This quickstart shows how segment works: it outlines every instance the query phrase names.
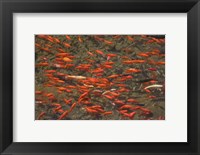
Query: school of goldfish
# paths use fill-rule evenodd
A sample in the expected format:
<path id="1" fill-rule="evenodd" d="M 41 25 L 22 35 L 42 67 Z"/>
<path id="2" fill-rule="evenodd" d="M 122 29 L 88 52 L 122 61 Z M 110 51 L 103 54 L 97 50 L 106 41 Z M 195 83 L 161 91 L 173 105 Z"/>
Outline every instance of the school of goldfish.
<path id="1" fill-rule="evenodd" d="M 35 35 L 35 119 L 38 120 L 164 120 L 165 118 L 165 35 L 41 35 Z"/>

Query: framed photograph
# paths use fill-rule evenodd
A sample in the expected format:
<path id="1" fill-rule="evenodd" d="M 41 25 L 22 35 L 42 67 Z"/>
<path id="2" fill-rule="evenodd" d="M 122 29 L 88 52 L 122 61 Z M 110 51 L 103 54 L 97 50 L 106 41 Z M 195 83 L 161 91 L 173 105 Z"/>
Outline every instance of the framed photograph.
<path id="1" fill-rule="evenodd" d="M 200 127 L 199 118 L 200 107 L 198 102 L 199 82 L 199 69 L 198 65 L 199 57 L 199 10 L 200 5 L 198 0 L 178 0 L 174 1 L 164 0 L 145 1 L 129 0 L 125 1 L 119 0 L 96 0 L 92 1 L 50 0 L 0 0 L 0 56 L 1 60 L 0 93 L 0 111 L 1 122 L 0 150 L 2 154 L 131 154 L 199 154 Z"/>

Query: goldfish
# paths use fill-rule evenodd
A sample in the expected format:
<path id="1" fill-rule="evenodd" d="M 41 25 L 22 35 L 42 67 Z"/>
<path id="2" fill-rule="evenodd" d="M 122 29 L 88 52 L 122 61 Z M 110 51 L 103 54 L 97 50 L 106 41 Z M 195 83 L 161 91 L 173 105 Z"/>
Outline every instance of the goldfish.
<path id="1" fill-rule="evenodd" d="M 127 39 L 131 41 L 135 41 L 134 40 L 132 37 L 128 36 L 127 35 Z"/>
<path id="2" fill-rule="evenodd" d="M 130 64 L 139 63 L 143 63 L 147 61 L 145 60 L 126 60 L 122 62 L 125 64 Z"/>
<path id="3" fill-rule="evenodd" d="M 69 89 L 66 89 L 64 90 L 68 93 L 73 93 L 73 91 Z"/>
<path id="4" fill-rule="evenodd" d="M 153 99 L 157 97 L 155 96 L 151 95 L 153 96 L 148 96 L 148 98 Z"/>
<path id="5" fill-rule="evenodd" d="M 91 108 L 95 108 L 93 109 L 98 108 L 96 109 L 101 108 L 103 108 L 99 105 L 95 105 L 93 106 L 89 107 Z"/>
<path id="6" fill-rule="evenodd" d="M 157 69 L 155 68 L 148 68 L 149 71 L 157 71 Z"/>
<path id="7" fill-rule="evenodd" d="M 62 44 L 66 47 L 70 48 L 71 46 L 71 45 L 65 42 Z"/>
<path id="8" fill-rule="evenodd" d="M 140 107 L 140 111 L 141 110 L 146 114 L 148 114 L 153 113 L 148 109 Z"/>
<path id="9" fill-rule="evenodd" d="M 83 42 L 80 36 L 79 35 L 78 40 L 81 44 Z"/>
<path id="10" fill-rule="evenodd" d="M 93 113 L 94 114 L 98 113 L 98 111 L 87 107 L 85 107 L 86 111 L 89 113 Z"/>
<path id="11" fill-rule="evenodd" d="M 143 89 L 146 91 L 144 92 L 151 93 L 151 91 L 147 89 Z"/>
<path id="12" fill-rule="evenodd" d="M 35 43 L 35 46 L 39 48 L 41 48 L 41 45 L 37 43 Z"/>
<path id="13" fill-rule="evenodd" d="M 62 53 L 66 53 L 65 52 L 62 48 L 57 48 L 57 51 Z"/>
<path id="14" fill-rule="evenodd" d="M 49 64 L 45 62 L 44 63 L 40 63 L 36 64 L 36 67 L 41 66 L 49 66 Z"/>
<path id="15" fill-rule="evenodd" d="M 108 86 L 105 84 L 96 84 L 97 87 L 102 88 L 106 88 Z"/>
<path id="16" fill-rule="evenodd" d="M 127 113 L 122 113 L 123 115 L 130 118 L 131 119 L 133 119 L 134 115 L 135 117 L 136 112 L 133 112 L 129 114 Z"/>
<path id="17" fill-rule="evenodd" d="M 111 65 L 115 63 L 111 61 L 107 61 L 103 64 L 107 65 Z"/>
<path id="18" fill-rule="evenodd" d="M 44 84 L 44 87 L 53 87 L 53 85 L 51 84 Z"/>
<path id="19" fill-rule="evenodd" d="M 65 81 L 61 80 L 55 80 L 59 83 L 65 83 Z"/>
<path id="20" fill-rule="evenodd" d="M 57 110 L 58 113 L 64 113 L 64 110 L 62 109 Z"/>
<path id="21" fill-rule="evenodd" d="M 101 55 L 105 55 L 104 54 L 101 50 L 95 50 L 95 52 Z"/>
<path id="22" fill-rule="evenodd" d="M 38 117 L 37 120 L 40 120 L 42 116 L 43 117 L 46 113 L 45 112 L 41 112 Z"/>
<path id="23" fill-rule="evenodd" d="M 117 39 L 121 37 L 120 35 L 116 35 L 112 37 L 115 39 Z"/>
<path id="24" fill-rule="evenodd" d="M 40 95 L 42 94 L 42 91 L 35 91 L 35 94 Z"/>
<path id="25" fill-rule="evenodd" d="M 60 94 L 64 93 L 62 91 L 58 90 L 56 91 Z"/>
<path id="26" fill-rule="evenodd" d="M 129 92 L 131 90 L 124 88 L 122 88 L 116 91 L 120 92 Z"/>
<path id="27" fill-rule="evenodd" d="M 46 104 L 47 102 L 48 101 L 38 100 L 36 99 L 35 103 L 38 104 Z"/>
<path id="28" fill-rule="evenodd" d="M 62 87 L 58 87 L 59 90 L 62 91 L 66 90 L 66 88 Z"/>
<path id="29" fill-rule="evenodd" d="M 55 55 L 58 57 L 62 57 L 69 56 L 69 53 L 59 53 Z"/>
<path id="30" fill-rule="evenodd" d="M 65 65 L 58 64 L 54 64 L 51 66 L 58 68 L 65 68 Z"/>
<path id="31" fill-rule="evenodd" d="M 106 95 L 102 95 L 108 99 L 113 100 L 115 98 L 112 96 Z"/>
<path id="32" fill-rule="evenodd" d="M 78 66 L 77 65 L 76 69 L 83 70 L 87 70 L 93 65 L 87 64 L 82 64 Z"/>
<path id="33" fill-rule="evenodd" d="M 95 108 L 95 110 L 96 110 L 100 113 L 105 113 L 105 111 L 103 109 L 99 108 Z"/>
<path id="34" fill-rule="evenodd" d="M 109 44 L 113 44 L 113 42 L 106 40 L 104 40 L 105 43 L 111 45 Z"/>
<path id="35" fill-rule="evenodd" d="M 41 48 L 41 50 L 48 52 L 52 52 L 47 48 Z"/>
<path id="36" fill-rule="evenodd" d="M 136 103 L 138 101 L 134 99 L 127 99 L 127 102 L 134 103 Z"/>
<path id="37" fill-rule="evenodd" d="M 52 104 L 51 105 L 51 106 L 55 107 L 59 107 L 62 106 L 58 103 L 54 103 Z"/>
<path id="38" fill-rule="evenodd" d="M 69 68 L 74 66 L 74 64 L 67 64 L 66 63 L 65 68 Z"/>
<path id="39" fill-rule="evenodd" d="M 53 93 L 48 93 L 46 94 L 47 93 L 43 94 L 44 96 L 48 97 L 53 96 Z"/>
<path id="40" fill-rule="evenodd" d="M 45 70 L 46 73 L 55 73 L 57 71 L 55 70 Z"/>
<path id="41" fill-rule="evenodd" d="M 131 68 L 128 69 L 124 72 L 129 73 L 138 73 L 143 72 L 139 69 Z"/>
<path id="42" fill-rule="evenodd" d="M 145 57 L 149 57 L 149 55 L 145 53 L 140 53 L 136 55 L 139 55 L 137 56 Z"/>
<path id="43" fill-rule="evenodd" d="M 120 105 L 124 105 L 125 103 L 121 101 L 116 99 L 114 102 L 115 103 Z"/>
<path id="44" fill-rule="evenodd" d="M 93 70 L 92 69 L 91 73 L 101 73 L 105 71 L 101 68 L 97 68 Z"/>
<path id="45" fill-rule="evenodd" d="M 62 109 L 62 106 L 60 106 L 56 107 L 53 111 L 55 114 L 58 110 Z"/>
<path id="46" fill-rule="evenodd" d="M 64 56 L 63 61 L 68 62 L 72 62 L 72 60 L 67 57 L 65 57 Z"/>
<path id="47" fill-rule="evenodd" d="M 153 43 L 155 41 L 153 40 L 149 40 L 145 43 L 148 44 Z"/>
<path id="48" fill-rule="evenodd" d="M 108 111 L 103 113 L 104 117 L 106 115 L 112 115 L 114 113 L 112 111 Z"/>
<path id="49" fill-rule="evenodd" d="M 108 78 L 110 79 L 119 77 L 119 75 L 118 74 L 114 74 L 107 77 Z"/>
<path id="50" fill-rule="evenodd" d="M 55 58 L 55 61 L 59 62 L 58 63 L 64 59 L 62 58 Z"/>
<path id="51" fill-rule="evenodd" d="M 94 54 L 88 51 L 87 52 L 90 56 L 94 56 Z"/>
<path id="52" fill-rule="evenodd" d="M 119 110 L 120 115 L 121 114 L 126 113 L 129 111 L 127 110 Z"/>
<path id="53" fill-rule="evenodd" d="M 46 35 L 37 35 L 38 39 L 39 38 L 45 39 L 46 37 Z"/>
<path id="54" fill-rule="evenodd" d="M 87 100 L 83 100 L 82 103 L 82 104 L 86 105 L 93 104 L 91 102 Z"/>
<path id="55" fill-rule="evenodd" d="M 106 54 L 107 56 L 112 57 L 116 57 L 118 55 L 116 54 Z"/>
<path id="56" fill-rule="evenodd" d="M 57 119 L 59 120 L 63 119 L 65 117 L 69 114 L 69 111 L 67 110 Z"/>
<path id="57" fill-rule="evenodd" d="M 120 110 L 127 109 L 132 109 L 134 107 L 131 105 L 126 105 L 128 104 L 124 105 L 119 108 Z"/>
<path id="58" fill-rule="evenodd" d="M 79 104 L 81 100 L 86 97 L 89 93 L 89 91 L 86 92 L 81 95 L 80 96 L 78 100 L 78 102 Z"/>
<path id="59" fill-rule="evenodd" d="M 70 112 L 75 108 L 76 104 L 76 101 L 75 104 L 74 102 L 70 108 L 69 112 Z"/>
<path id="60" fill-rule="evenodd" d="M 104 39 L 97 36 L 94 36 L 95 39 L 99 41 L 103 41 Z"/>
<path id="61" fill-rule="evenodd" d="M 155 88 L 159 88 L 164 86 L 162 85 L 151 85 L 146 87 L 143 89 Z"/>
<path id="62" fill-rule="evenodd" d="M 71 40 L 71 37 L 68 35 L 66 35 L 66 39 Z"/>
<path id="63" fill-rule="evenodd" d="M 58 76 L 65 76 L 66 74 L 58 72 L 55 74 Z"/>
<path id="64" fill-rule="evenodd" d="M 116 97 L 119 97 L 121 95 L 119 93 L 111 92 L 108 93 Z"/>
<path id="65" fill-rule="evenodd" d="M 160 61 L 162 62 L 158 62 L 155 64 L 160 65 L 165 65 L 165 62 Z"/>
<path id="66" fill-rule="evenodd" d="M 60 43 L 60 40 L 58 38 L 54 38 L 54 40 L 56 43 Z"/>

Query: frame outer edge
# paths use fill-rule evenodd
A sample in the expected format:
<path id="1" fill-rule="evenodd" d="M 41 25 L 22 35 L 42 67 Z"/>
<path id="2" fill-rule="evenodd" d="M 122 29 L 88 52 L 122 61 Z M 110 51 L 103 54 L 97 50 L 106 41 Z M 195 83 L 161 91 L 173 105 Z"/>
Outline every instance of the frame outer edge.
<path id="1" fill-rule="evenodd" d="M 3 109 L 2 111 L 3 107 L 3 101 L 2 96 L 3 98 L 2 83 L 3 79 L 2 78 L 2 71 L 3 67 L 1 66 L 3 66 L 2 57 L 3 50 L 2 49 L 2 36 L 3 38 L 2 34 L 3 30 L 2 31 L 3 27 L 2 29 L 3 25 L 3 20 L 2 15 L 3 17 L 2 13 L 3 14 L 2 8 L 3 10 L 2 3 L 3 3 L 2 0 L 0 0 L 0 154 L 3 150 L 3 116 L 2 118 L 3 114 L 2 116 Z"/>
<path id="2" fill-rule="evenodd" d="M 197 5 L 197 12 L 198 10 L 197 15 L 197 42 L 198 48 L 197 46 L 198 60 L 198 64 L 197 68 L 198 76 L 198 104 L 197 102 L 198 106 L 198 119 L 197 117 L 198 121 L 197 123 L 198 127 L 198 155 L 200 154 L 200 93 L 199 95 L 200 91 L 200 70 L 199 72 L 200 66 L 200 41 L 199 43 L 200 39 L 200 0 Z"/>
<path id="3" fill-rule="evenodd" d="M 0 0 L 0 155 L 6 147 L 6 144 L 2 142 L 4 141 L 3 136 L 4 132 L 3 131 L 3 95 L 3 86 L 2 88 L 3 80 L 3 56 L 2 58 L 3 52 L 3 16 L 3 4 L 2 0 Z M 197 71 L 198 78 L 200 78 L 200 70 L 198 73 L 198 69 L 200 69 L 200 54 L 199 52 L 200 48 L 200 44 L 198 44 L 199 39 L 200 35 L 200 28 L 198 28 L 200 25 L 200 18 L 199 20 L 200 14 L 200 3 L 199 1 L 196 7 L 197 7 L 197 13 L 198 15 L 196 19 L 197 24 L 198 25 L 193 27 L 197 30 L 198 36 L 194 39 L 198 39 L 196 40 L 197 44 L 195 44 L 197 51 L 193 51 L 196 52 L 198 52 L 198 64 L 197 69 L 194 70 Z M 194 112 L 198 112 L 198 115 L 197 126 L 196 126 L 198 130 L 198 152 L 197 154 L 199 155 L 200 153 L 200 117 L 200 103 L 198 103 L 198 110 Z M 200 90 L 200 81 L 198 81 L 198 93 Z M 198 97 L 198 102 L 200 101 L 200 94 Z M 4 120 L 5 122 L 5 119 Z"/>
<path id="4" fill-rule="evenodd" d="M 189 62 L 187 69 L 188 67 L 187 73 L 188 71 L 188 82 L 189 80 L 188 87 L 188 95 L 189 93 L 188 99 L 188 103 L 193 105 L 188 107 L 188 117 L 189 123 L 188 121 L 189 128 L 189 132 L 188 132 L 193 139 L 192 141 L 188 141 L 192 143 L 192 149 L 194 151 L 189 154 L 191 155 L 200 155 L 200 112 L 200 104 L 199 106 L 200 97 L 198 94 L 200 90 L 200 83 L 198 78 L 200 77 L 200 70 L 199 72 L 200 66 L 200 61 L 199 46 L 200 48 L 199 42 L 198 44 L 200 34 L 199 27 L 200 21 L 199 16 L 200 10 L 199 12 L 200 7 L 200 3 L 199 1 L 189 10 L 188 15 L 188 64 Z"/>

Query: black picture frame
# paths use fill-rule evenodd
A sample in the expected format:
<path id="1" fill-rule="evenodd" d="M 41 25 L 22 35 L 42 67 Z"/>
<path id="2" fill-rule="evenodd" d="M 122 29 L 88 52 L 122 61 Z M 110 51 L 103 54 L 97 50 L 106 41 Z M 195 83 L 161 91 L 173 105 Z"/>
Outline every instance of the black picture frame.
<path id="1" fill-rule="evenodd" d="M 199 94 L 200 83 L 198 79 L 200 76 L 200 57 L 199 50 L 200 46 L 199 42 L 200 32 L 200 4 L 198 0 L 81 0 L 4 0 L 0 0 L 0 150 L 1 154 L 50 154 L 101 154 L 105 155 L 110 154 L 120 154 L 118 155 L 131 154 L 139 155 L 148 154 L 178 154 L 185 155 L 200 154 L 200 106 L 198 92 Z M 187 28 L 188 39 L 187 40 L 188 44 L 187 55 L 188 53 L 187 76 L 188 81 L 187 83 L 188 101 L 188 142 L 186 143 L 105 143 L 53 143 L 55 142 L 47 143 L 36 143 L 28 142 L 30 143 L 13 142 L 13 63 L 13 13 L 50 13 L 77 12 L 81 13 L 86 12 L 93 13 L 97 12 L 108 13 L 127 13 L 131 12 L 138 13 L 187 13 L 188 30 Z"/>

